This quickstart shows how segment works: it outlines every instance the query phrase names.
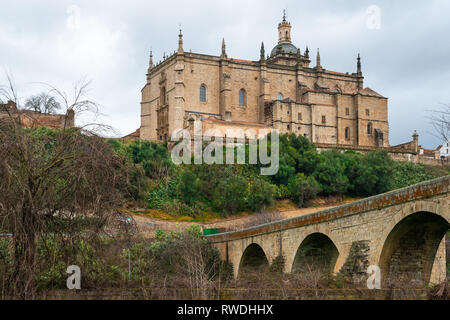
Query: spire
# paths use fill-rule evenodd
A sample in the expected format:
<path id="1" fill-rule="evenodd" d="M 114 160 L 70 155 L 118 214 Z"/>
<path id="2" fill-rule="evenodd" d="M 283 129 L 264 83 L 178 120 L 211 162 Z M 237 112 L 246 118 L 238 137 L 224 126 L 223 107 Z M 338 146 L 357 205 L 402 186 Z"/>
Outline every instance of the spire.
<path id="1" fill-rule="evenodd" d="M 181 28 L 181 27 L 180 25 L 179 33 L 178 50 L 178 54 L 182 54 L 184 53 L 183 46 L 183 36 Z"/>
<path id="2" fill-rule="evenodd" d="M 153 55 L 151 50 L 150 52 L 150 56 L 149 67 L 150 69 L 154 67 L 153 62 Z"/>
<path id="3" fill-rule="evenodd" d="M 322 69 L 321 64 L 320 52 L 318 48 L 317 52 L 316 63 L 316 68 L 318 69 Z"/>
<path id="4" fill-rule="evenodd" d="M 309 59 L 309 49 L 307 45 L 306 47 L 305 54 L 305 58 Z"/>
<path id="5" fill-rule="evenodd" d="M 222 44 L 222 51 L 221 58 L 227 58 L 226 50 L 226 46 L 224 38 L 223 37 Z"/>
<path id="6" fill-rule="evenodd" d="M 301 52 L 299 47 L 297 50 L 297 62 L 299 66 L 301 63 Z"/>
<path id="7" fill-rule="evenodd" d="M 361 64 L 361 60 L 360 55 L 358 52 L 357 63 L 357 73 L 359 76 L 362 75 Z"/>
<path id="8" fill-rule="evenodd" d="M 361 60 L 360 55 L 358 52 L 357 63 L 357 75 L 356 73 L 357 79 L 357 89 L 359 90 L 363 89 L 363 79 L 361 67 Z"/>
<path id="9" fill-rule="evenodd" d="M 264 44 L 262 41 L 261 46 L 260 53 L 260 57 L 261 61 L 265 60 L 265 53 Z"/>
<path id="10" fill-rule="evenodd" d="M 279 23 L 278 28 L 278 32 L 279 38 L 278 42 L 279 44 L 284 43 L 291 43 L 291 25 L 286 19 L 286 12 L 284 9 L 283 14 L 283 19 L 281 23 Z"/>

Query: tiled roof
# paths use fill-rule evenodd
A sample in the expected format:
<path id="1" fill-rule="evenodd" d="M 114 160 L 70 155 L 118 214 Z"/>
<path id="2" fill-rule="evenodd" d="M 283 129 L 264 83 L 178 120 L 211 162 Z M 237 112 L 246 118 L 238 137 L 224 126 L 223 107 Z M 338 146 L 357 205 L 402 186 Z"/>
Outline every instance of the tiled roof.
<path id="1" fill-rule="evenodd" d="M 254 122 L 238 121 L 232 120 L 234 121 L 227 121 L 210 118 L 206 118 L 208 119 L 202 119 L 202 121 L 207 122 L 215 123 L 219 123 L 228 125 L 232 126 L 233 125 L 242 125 L 249 126 L 262 127 L 269 128 L 269 127 L 263 124 L 258 123 Z"/>
<path id="2" fill-rule="evenodd" d="M 246 63 L 253 63 L 253 61 L 240 59 L 236 59 L 232 58 L 231 61 Z"/>
<path id="3" fill-rule="evenodd" d="M 130 134 L 123 137 L 123 139 L 134 138 L 140 138 L 140 129 L 139 127 L 136 131 Z"/>
<path id="4" fill-rule="evenodd" d="M 349 76 L 349 74 L 347 74 L 339 72 L 329 70 L 325 70 L 325 73 L 327 73 L 341 75 Z"/>
<path id="5" fill-rule="evenodd" d="M 358 92 L 371 96 L 381 97 L 383 98 L 385 97 L 375 91 L 368 87 L 367 87 L 363 89 Z"/>

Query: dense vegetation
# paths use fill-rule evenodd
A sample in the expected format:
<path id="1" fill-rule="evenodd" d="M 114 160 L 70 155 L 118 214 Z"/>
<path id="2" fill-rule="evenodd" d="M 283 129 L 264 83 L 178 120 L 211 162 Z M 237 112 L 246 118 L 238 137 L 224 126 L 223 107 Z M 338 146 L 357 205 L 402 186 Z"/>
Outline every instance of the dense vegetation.
<path id="1" fill-rule="evenodd" d="M 280 168 L 275 176 L 261 176 L 259 170 L 261 165 L 173 165 L 166 145 L 137 141 L 125 144 L 113 139 L 106 141 L 97 137 L 83 135 L 76 131 L 57 132 L 42 128 L 30 130 L 19 131 L 35 160 L 32 170 L 49 167 L 44 161 L 57 164 L 55 171 L 49 171 L 48 182 L 57 181 L 56 186 L 49 182 L 46 192 L 54 191 L 55 211 L 60 214 L 45 217 L 45 223 L 34 229 L 33 239 L 32 281 L 38 292 L 65 288 L 66 266 L 75 264 L 82 268 L 82 288 L 152 288 L 154 297 L 174 297 L 167 289 L 187 289 L 182 297 L 211 298 L 222 284 L 229 287 L 246 288 L 251 284 L 230 281 L 231 266 L 221 262 L 218 253 L 201 235 L 201 227 L 194 227 L 186 231 L 168 233 L 157 231 L 154 239 L 150 240 L 134 237 L 128 227 L 117 224 L 121 214 L 111 209 L 116 200 L 107 202 L 108 215 L 93 214 L 83 217 L 78 214 L 66 218 L 62 213 L 71 212 L 73 190 L 67 190 L 68 178 L 83 182 L 75 189 L 87 200 L 89 195 L 81 194 L 79 190 L 104 187 L 105 181 L 117 192 L 117 205 L 123 197 L 130 203 L 164 211 L 174 215 L 194 215 L 209 210 L 228 215 L 243 211 L 256 212 L 280 199 L 290 199 L 299 206 L 305 206 L 317 196 L 344 195 L 364 197 L 435 177 L 424 166 L 393 162 L 383 150 L 364 155 L 352 152 L 340 152 L 333 150 L 320 153 L 305 138 L 292 135 L 280 136 Z M 11 280 L 16 276 L 15 269 L 17 248 L 16 231 L 5 218 L 0 225 L 0 232 L 12 233 L 13 237 L 0 238 L 0 296 L 22 296 L 11 291 Z M 262 287 L 255 287 L 255 292 L 263 292 L 262 288 L 275 286 L 275 279 L 281 279 L 293 287 L 327 286 L 331 280 L 325 275 L 316 281 L 282 275 L 276 276 L 272 274 L 255 282 Z M 76 171 L 71 161 L 83 155 L 87 157 L 79 166 L 83 171 Z M 105 180 L 105 173 L 108 168 L 112 178 L 120 173 L 121 180 Z M 44 215 L 51 202 L 43 196 L 42 205 Z M 78 176 L 87 177 L 88 172 L 94 179 L 81 181 Z M 70 165 L 71 171 L 60 169 L 62 164 Z M 105 196 L 111 197 L 112 189 L 105 189 Z M 61 154 L 61 160 L 53 161 L 52 156 Z M 61 199 L 56 195 L 71 192 Z M 86 205 L 87 212 L 94 213 L 93 209 Z M 63 153 L 67 148 L 70 158 Z M 106 169 L 109 162 L 115 164 Z M 94 146 L 98 152 L 92 153 Z M 35 174 L 31 177 L 43 177 Z"/>
<path id="2" fill-rule="evenodd" d="M 304 137 L 292 134 L 280 136 L 280 157 L 278 174 L 271 176 L 260 176 L 261 164 L 251 165 L 186 165 L 174 166 L 165 145 L 150 142 L 136 141 L 125 145 L 117 140 L 109 140 L 115 151 L 127 156 L 129 160 L 137 168 L 143 168 L 146 178 L 136 178 L 134 182 L 135 189 L 133 193 L 137 201 L 151 209 L 161 210 L 173 215 L 181 215 L 194 216 L 200 212 L 209 211 L 219 212 L 224 216 L 244 211 L 255 212 L 273 204 L 275 200 L 290 199 L 300 207 L 307 206 L 309 201 L 319 196 L 342 195 L 357 197 L 366 197 L 434 178 L 433 174 L 428 171 L 424 166 L 397 162 L 390 159 L 386 151 L 374 151 L 364 155 L 353 151 L 342 152 L 335 150 L 317 152 L 314 146 Z"/>
<path id="3" fill-rule="evenodd" d="M 156 237 L 152 240 L 129 237 L 125 234 L 113 238 L 105 236 L 95 239 L 83 237 L 74 238 L 69 241 L 62 236 L 54 235 L 48 235 L 40 238 L 37 244 L 37 251 L 35 280 L 38 290 L 42 291 L 66 288 L 67 266 L 76 264 L 82 271 L 82 289 L 118 288 L 125 287 L 131 288 L 172 286 L 178 288 L 186 288 L 200 290 L 221 275 L 223 279 L 229 277 L 231 269 L 221 262 L 217 249 L 213 248 L 202 235 L 201 228 L 196 225 L 184 231 L 167 233 L 162 231 L 156 232 Z M 13 272 L 11 255 L 12 239 L 8 238 L 0 238 L 0 298 L 8 294 L 7 288 L 9 279 Z"/>
<path id="4" fill-rule="evenodd" d="M 95 239 L 111 221 L 116 221 L 120 216 L 119 210 L 123 208 L 124 199 L 130 194 L 129 173 L 137 170 L 127 162 L 126 158 L 119 156 L 104 139 L 77 128 L 56 131 L 41 127 L 26 129 L 19 125 L 14 118 L 1 118 L 0 123 L 0 233 L 10 234 L 12 254 L 4 259 L 10 259 L 11 265 L 6 269 L 10 273 L 6 279 L 4 288 L 9 294 L 27 299 L 34 299 L 36 291 L 36 260 L 39 250 L 38 243 L 48 235 L 59 236 L 67 243 L 80 237 Z"/>
<path id="5" fill-rule="evenodd" d="M 67 266 L 75 264 L 81 268 L 82 272 L 81 284 L 83 293 L 92 290 L 98 294 L 98 298 L 124 294 L 121 298 L 144 299 L 279 299 L 306 298 L 323 299 L 333 294 L 334 289 L 365 288 L 365 281 L 359 282 L 351 277 L 339 274 L 333 275 L 320 269 L 306 268 L 297 271 L 299 273 L 283 274 L 284 259 L 277 257 L 270 266 L 260 267 L 256 270 L 251 269 L 245 270 L 245 277 L 232 278 L 232 265 L 221 261 L 218 250 L 208 243 L 202 235 L 200 227 L 195 225 L 185 231 L 173 232 L 157 231 L 154 239 L 130 238 L 125 235 L 115 238 L 103 237 L 96 240 L 79 238 L 68 241 L 62 237 L 49 235 L 39 240 L 36 262 L 36 284 L 41 295 L 49 294 L 53 292 L 70 295 L 66 288 Z M 10 297 L 4 291 L 12 271 L 11 248 L 11 239 L 5 238 L 0 240 L 0 298 Z M 411 281 L 400 281 L 393 286 L 399 288 L 396 298 L 421 298 L 421 293 Z M 427 293 L 434 293 L 440 286 L 431 288 Z M 363 294 L 364 290 L 357 289 L 355 295 Z M 84 295 L 74 294 L 73 298 L 78 299 Z M 441 293 L 441 298 L 449 297 L 447 293 Z M 373 299 L 373 295 L 368 295 L 365 299 Z"/>

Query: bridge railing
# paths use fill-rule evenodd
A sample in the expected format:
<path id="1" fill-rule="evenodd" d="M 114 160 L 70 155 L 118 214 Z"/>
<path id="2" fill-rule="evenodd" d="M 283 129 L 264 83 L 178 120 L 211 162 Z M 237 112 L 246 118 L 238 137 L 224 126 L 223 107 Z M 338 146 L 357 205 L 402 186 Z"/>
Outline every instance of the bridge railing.
<path id="1" fill-rule="evenodd" d="M 445 176 L 439 178 L 423 182 L 410 186 L 370 197 L 350 203 L 305 215 L 251 227 L 240 230 L 206 236 L 209 241 L 213 243 L 217 243 L 249 237 L 294 228 L 336 219 L 373 210 L 378 210 L 387 207 L 433 196 L 443 194 L 448 192 L 450 183 L 450 176 Z"/>

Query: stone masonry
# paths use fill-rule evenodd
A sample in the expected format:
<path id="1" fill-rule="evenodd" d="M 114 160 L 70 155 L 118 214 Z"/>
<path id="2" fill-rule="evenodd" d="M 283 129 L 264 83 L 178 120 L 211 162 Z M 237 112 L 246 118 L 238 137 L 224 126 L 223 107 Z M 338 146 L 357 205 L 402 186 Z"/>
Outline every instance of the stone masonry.
<path id="1" fill-rule="evenodd" d="M 355 245 L 364 244 L 362 264 L 377 265 L 381 268 L 383 284 L 392 279 L 413 275 L 417 281 L 424 283 L 432 282 L 437 283 L 445 279 L 445 235 L 450 227 L 450 200 L 449 195 L 450 175 L 402 189 L 308 215 L 254 227 L 239 231 L 208 236 L 208 240 L 219 249 L 222 259 L 232 263 L 234 268 L 234 276 L 238 276 L 244 251 L 251 245 L 258 245 L 270 264 L 281 255 L 285 260 L 285 272 L 289 273 L 296 268 L 294 264 L 297 253 L 302 244 L 312 236 L 319 234 L 325 236 L 336 247 L 338 254 L 332 269 L 335 274 L 341 270 Z"/>
<path id="2" fill-rule="evenodd" d="M 151 53 L 146 83 L 142 90 L 140 138 L 144 140 L 162 141 L 169 140 L 175 130 L 187 128 L 192 118 L 210 119 L 214 122 L 212 127 L 229 128 L 242 127 L 253 128 L 259 131 L 263 127 L 269 130 L 277 130 L 281 133 L 293 133 L 307 137 L 311 142 L 335 145 L 389 147 L 388 99 L 369 88 L 363 88 L 363 74 L 359 54 L 356 63 L 356 72 L 342 73 L 329 70 L 322 67 L 320 52 L 317 50 L 315 66 L 311 66 L 309 47 L 302 50 L 293 45 L 291 34 L 291 25 L 284 16 L 282 21 L 278 26 L 279 41 L 268 56 L 262 43 L 258 61 L 251 61 L 231 58 L 227 56 L 225 41 L 223 39 L 221 55 L 217 56 L 185 52 L 183 46 L 183 36 L 180 29 L 177 50 L 155 65 Z"/>

